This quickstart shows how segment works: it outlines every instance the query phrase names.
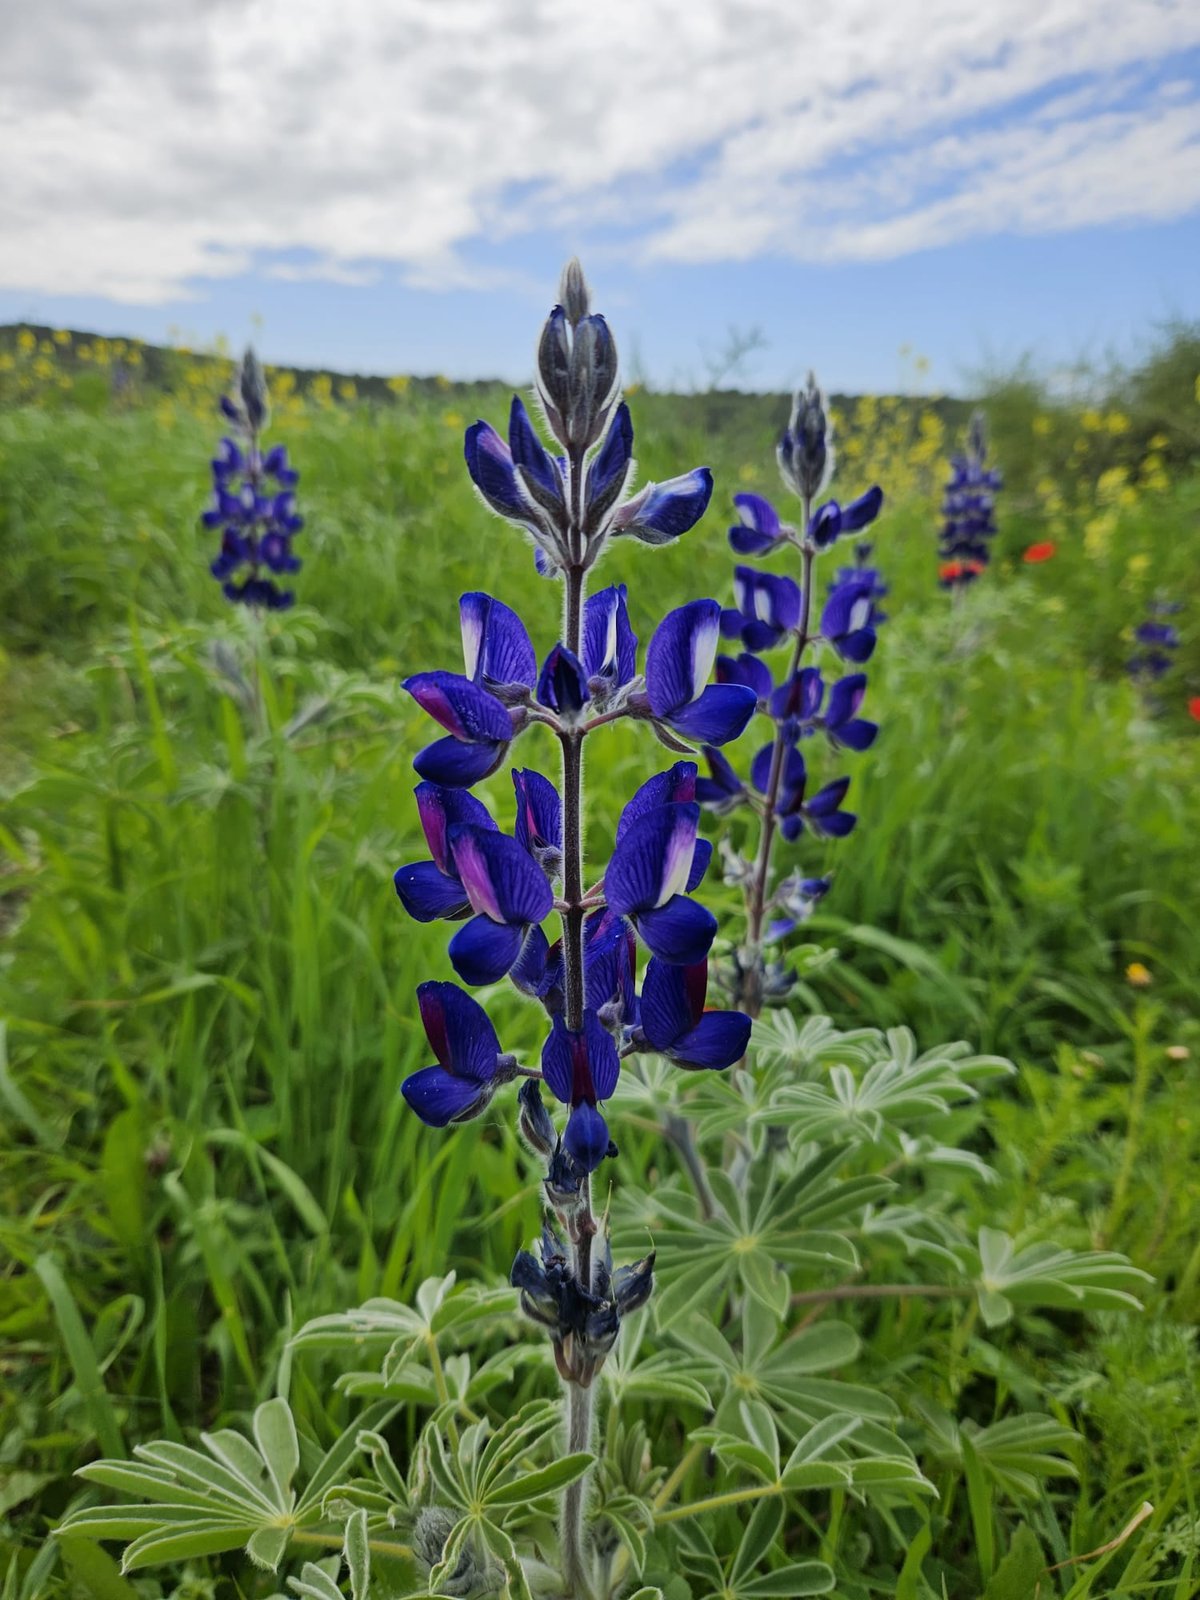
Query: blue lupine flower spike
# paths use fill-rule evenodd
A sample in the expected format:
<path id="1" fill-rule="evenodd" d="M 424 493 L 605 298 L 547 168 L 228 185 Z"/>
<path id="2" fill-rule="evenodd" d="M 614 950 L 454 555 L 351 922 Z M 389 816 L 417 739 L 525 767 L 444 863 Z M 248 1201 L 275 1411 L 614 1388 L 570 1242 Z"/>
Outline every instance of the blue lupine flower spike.
<path id="1" fill-rule="evenodd" d="M 952 457 L 950 477 L 945 486 L 938 548 L 940 585 L 959 593 L 982 575 L 990 561 L 991 549 L 997 530 L 994 514 L 995 493 L 1002 485 L 1001 473 L 987 466 L 988 444 L 985 417 L 977 410 L 970 419 L 965 452 Z"/>
<path id="2" fill-rule="evenodd" d="M 230 601 L 266 610 L 284 610 L 294 604 L 294 590 L 280 588 L 275 579 L 298 571 L 302 564 L 292 551 L 292 539 L 305 526 L 297 511 L 294 490 L 300 476 L 289 462 L 286 447 L 277 444 L 263 454 L 260 438 L 269 418 L 269 399 L 263 370 L 253 350 L 247 348 L 236 376 L 236 395 L 223 397 L 219 407 L 239 438 L 223 438 L 211 463 L 213 496 L 201 519 L 204 528 L 221 530 L 221 549 L 209 568 Z"/>

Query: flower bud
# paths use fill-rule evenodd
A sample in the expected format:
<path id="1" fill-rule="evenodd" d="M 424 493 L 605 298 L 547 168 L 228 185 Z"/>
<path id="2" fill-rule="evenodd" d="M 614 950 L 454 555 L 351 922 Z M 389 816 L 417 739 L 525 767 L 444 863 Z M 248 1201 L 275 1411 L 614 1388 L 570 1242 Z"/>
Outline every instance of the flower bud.
<path id="1" fill-rule="evenodd" d="M 251 432 L 257 433 L 266 425 L 269 409 L 269 398 L 263 369 L 253 348 L 248 346 L 243 356 L 238 375 L 238 388 L 242 404 Z"/>
<path id="2" fill-rule="evenodd" d="M 520 1132 L 527 1142 L 539 1155 L 548 1161 L 553 1156 L 558 1142 L 554 1126 L 543 1101 L 537 1081 L 528 1077 L 523 1082 L 518 1093 Z"/>
<path id="3" fill-rule="evenodd" d="M 573 258 L 563 269 L 559 294 L 560 302 L 572 327 L 576 326 L 588 315 L 590 306 L 590 293 L 579 258 Z"/>

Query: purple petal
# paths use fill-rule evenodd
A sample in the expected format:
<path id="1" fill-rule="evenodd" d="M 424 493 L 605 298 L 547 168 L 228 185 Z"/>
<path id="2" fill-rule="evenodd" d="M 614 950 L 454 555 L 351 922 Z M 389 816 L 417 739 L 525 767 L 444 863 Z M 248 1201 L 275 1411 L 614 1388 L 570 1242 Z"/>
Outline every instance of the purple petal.
<path id="1" fill-rule="evenodd" d="M 717 746 L 730 742 L 740 736 L 756 711 L 758 698 L 754 690 L 745 685 L 709 685 L 694 702 L 679 709 L 667 720 L 672 728 L 696 741 Z"/>
<path id="2" fill-rule="evenodd" d="M 411 1075 L 401 1084 L 401 1092 L 408 1105 L 423 1122 L 432 1127 L 443 1128 L 455 1122 L 466 1120 L 486 1105 L 491 1095 L 490 1086 L 468 1079 L 456 1077 L 438 1066 L 430 1066 Z"/>
<path id="3" fill-rule="evenodd" d="M 646 684 L 652 711 L 659 718 L 666 719 L 699 696 L 707 683 L 714 663 L 719 636 L 720 608 L 716 600 L 697 600 L 670 612 L 658 626 L 649 644 L 646 659 Z"/>
<path id="4" fill-rule="evenodd" d="M 606 1122 L 602 1114 L 592 1105 L 585 1102 L 573 1108 L 564 1132 L 563 1143 L 576 1165 L 589 1173 L 595 1171 L 607 1154 L 610 1141 Z"/>
<path id="5" fill-rule="evenodd" d="M 454 918 L 464 915 L 470 909 L 466 894 L 458 879 L 445 875 L 433 861 L 423 861 L 400 867 L 394 875 L 394 886 L 407 913 L 419 922 L 429 922 L 444 918 Z"/>
<path id="6" fill-rule="evenodd" d="M 532 769 L 513 769 L 512 774 L 517 803 L 515 834 L 517 842 L 531 854 L 548 847 L 562 849 L 561 802 L 559 794 L 553 783 L 543 775 Z"/>
<path id="7" fill-rule="evenodd" d="M 656 807 L 629 825 L 616 846 L 605 876 L 605 893 L 608 905 L 620 915 L 646 911 L 662 905 L 684 890 L 690 876 L 697 838 L 699 807 L 693 803 L 680 803 Z"/>
<path id="8" fill-rule="evenodd" d="M 593 595 L 584 603 L 582 657 L 588 679 L 602 679 L 609 691 L 629 682 L 635 674 L 637 641 L 629 622 L 625 585 L 614 585 Z"/>
<path id="9" fill-rule="evenodd" d="M 536 695 L 539 703 L 566 717 L 576 717 L 590 696 L 584 670 L 577 656 L 560 642 L 549 652 L 538 679 Z"/>
<path id="10" fill-rule="evenodd" d="M 430 671 L 406 679 L 403 686 L 426 712 L 458 739 L 473 741 L 509 742 L 512 736 L 512 719 L 502 703 L 466 677 L 443 671 Z"/>
<path id="11" fill-rule="evenodd" d="M 533 926 L 529 930 L 518 956 L 508 975 L 512 983 L 522 992 L 533 998 L 545 1001 L 560 979 L 559 963 L 553 960 L 550 946 L 545 934 L 539 926 Z"/>
<path id="12" fill-rule="evenodd" d="M 671 803 L 689 803 L 695 798 L 697 767 L 695 761 L 676 761 L 668 771 L 656 774 L 640 786 L 623 810 L 618 820 L 614 842 L 619 844 L 631 824 L 652 810 Z"/>
<path id="13" fill-rule="evenodd" d="M 705 466 L 660 484 L 649 484 L 619 511 L 613 525 L 616 532 L 630 534 L 652 545 L 664 544 L 686 532 L 702 517 L 711 497 L 713 482 L 711 471 Z"/>
<path id="14" fill-rule="evenodd" d="M 745 652 L 735 658 L 722 655 L 716 658 L 716 680 L 718 684 L 738 684 L 753 688 L 759 702 L 768 701 L 774 686 L 771 670 L 753 654 Z"/>
<path id="15" fill-rule="evenodd" d="M 514 394 L 510 410 L 509 431 L 509 446 L 514 466 L 523 470 L 527 477 L 540 493 L 537 497 L 541 500 L 562 498 L 562 481 L 555 464 L 538 437 L 527 412 L 519 396 Z"/>
<path id="16" fill-rule="evenodd" d="M 495 1030 L 486 1011 L 470 996 L 450 982 L 426 982 L 417 989 L 418 1006 L 426 1035 L 440 1064 L 446 1071 L 481 1082 L 489 1081 L 494 1075 L 499 1046 Z"/>
<path id="17" fill-rule="evenodd" d="M 770 708 L 772 716 L 778 720 L 797 719 L 802 722 L 810 722 L 819 712 L 824 693 L 824 684 L 820 669 L 813 667 L 804 667 L 798 672 L 771 697 Z"/>
<path id="18" fill-rule="evenodd" d="M 828 548 L 836 539 L 843 528 L 843 512 L 837 501 L 829 501 L 818 508 L 810 518 L 807 531 L 809 540 L 820 550 Z"/>
<path id="19" fill-rule="evenodd" d="M 738 1011 L 713 1011 L 705 1014 L 692 1031 L 677 1039 L 670 1052 L 671 1058 L 679 1065 L 691 1068 L 722 1070 L 731 1066 L 744 1057 L 749 1042 L 752 1026 L 750 1017 Z"/>
<path id="20" fill-rule="evenodd" d="M 490 507 L 501 515 L 524 522 L 531 513 L 519 486 L 510 450 L 493 428 L 485 421 L 479 421 L 465 432 L 464 453 L 469 473 L 478 490 Z"/>
<path id="21" fill-rule="evenodd" d="M 791 578 L 774 576 L 746 566 L 737 566 L 734 575 L 734 591 L 738 609 L 748 621 L 752 620 L 777 631 L 786 631 L 797 627 L 801 606 L 801 590 Z"/>
<path id="22" fill-rule="evenodd" d="M 696 784 L 696 800 L 701 806 L 719 809 L 743 798 L 746 791 L 741 779 L 727 759 L 716 748 L 705 746 L 704 752 L 711 774 L 710 778 L 698 778 Z"/>
<path id="23" fill-rule="evenodd" d="M 734 495 L 734 504 L 738 509 L 740 524 L 729 529 L 729 542 L 736 552 L 747 555 L 764 554 L 773 548 L 783 536 L 781 521 L 773 505 L 763 497 L 749 493 Z"/>
<path id="24" fill-rule="evenodd" d="M 702 961 L 690 966 L 672 965 L 653 957 L 648 964 L 643 980 L 641 999 L 640 1024 L 649 1043 L 658 1051 L 666 1051 L 680 1037 L 692 1029 L 702 1013 L 707 989 L 707 962 Z"/>
<path id="25" fill-rule="evenodd" d="M 633 430 L 628 407 L 623 401 L 615 412 L 604 441 L 589 467 L 587 481 L 587 499 L 590 517 L 593 526 L 606 514 L 619 497 L 625 486 L 632 458 Z"/>
<path id="26" fill-rule="evenodd" d="M 451 826 L 468 824 L 493 829 L 497 827 L 483 803 L 461 788 L 446 787 L 430 782 L 422 782 L 414 791 L 423 832 L 435 863 L 444 874 L 453 874 L 448 845 L 448 831 Z"/>
<path id="27" fill-rule="evenodd" d="M 872 746 L 878 734 L 878 725 L 866 719 L 853 719 L 841 725 L 835 730 L 827 730 L 834 744 L 860 754 Z"/>
<path id="28" fill-rule="evenodd" d="M 544 873 L 518 841 L 496 831 L 466 826 L 453 828 L 449 834 L 452 859 L 473 909 L 497 923 L 524 925 L 541 922 L 553 907 L 553 894 Z"/>
<path id="29" fill-rule="evenodd" d="M 638 933 L 652 953 L 670 964 L 691 965 L 706 959 L 717 930 L 716 918 L 705 907 L 683 895 L 677 895 L 662 907 L 640 914 L 637 919 Z"/>
<path id="30" fill-rule="evenodd" d="M 477 683 L 502 685 L 518 683 L 532 688 L 536 679 L 536 657 L 525 626 L 515 610 L 485 593 L 476 591 L 460 596 L 460 620 L 466 676 Z"/>
<path id="31" fill-rule="evenodd" d="M 859 531 L 874 521 L 879 515 L 883 502 L 883 493 L 880 487 L 874 486 L 865 493 L 842 508 L 841 521 L 842 531 L 847 533 Z"/>
<path id="32" fill-rule="evenodd" d="M 507 743 L 466 743 L 453 736 L 448 736 L 422 749 L 412 763 L 420 777 L 442 786 L 465 788 L 487 776 L 500 764 L 508 747 Z"/>
<path id="33" fill-rule="evenodd" d="M 702 881 L 711 862 L 713 847 L 709 840 L 698 837 L 694 849 L 691 868 L 684 892 L 692 894 Z"/>
<path id="34" fill-rule="evenodd" d="M 497 923 L 486 915 L 477 915 L 463 925 L 450 941 L 448 952 L 455 971 L 466 982 L 474 986 L 497 982 L 514 966 L 521 952 L 526 932 L 522 925 Z"/>

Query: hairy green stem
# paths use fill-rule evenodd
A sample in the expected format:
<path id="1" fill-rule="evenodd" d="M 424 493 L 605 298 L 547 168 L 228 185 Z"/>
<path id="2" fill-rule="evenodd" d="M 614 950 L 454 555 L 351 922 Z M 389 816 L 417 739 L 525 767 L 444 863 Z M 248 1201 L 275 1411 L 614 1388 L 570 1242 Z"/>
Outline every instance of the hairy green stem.
<path id="1" fill-rule="evenodd" d="M 755 1018 L 762 1011 L 761 977 L 758 970 L 765 913 L 771 879 L 771 856 L 776 830 L 776 808 L 786 763 L 787 745 L 783 724 L 776 729 L 768 783 L 761 820 L 759 843 L 754 872 L 746 897 L 746 942 L 751 964 L 750 970 L 743 973 L 738 998 L 739 1007 Z M 784 683 L 788 684 L 799 668 L 803 654 L 810 641 L 809 633 L 812 599 L 813 550 L 806 545 L 802 549 L 801 608 L 791 661 Z M 803 527 L 808 528 L 811 505 L 807 497 L 803 504 Z"/>
<path id="2" fill-rule="evenodd" d="M 584 1542 L 583 1517 L 586 1475 L 575 1480 L 564 1491 L 561 1522 L 563 1565 L 563 1576 L 572 1600 L 591 1600 L 593 1591 Z M 593 1415 L 593 1390 L 569 1382 L 566 1386 L 567 1396 L 567 1448 L 570 1454 L 590 1449 Z"/>

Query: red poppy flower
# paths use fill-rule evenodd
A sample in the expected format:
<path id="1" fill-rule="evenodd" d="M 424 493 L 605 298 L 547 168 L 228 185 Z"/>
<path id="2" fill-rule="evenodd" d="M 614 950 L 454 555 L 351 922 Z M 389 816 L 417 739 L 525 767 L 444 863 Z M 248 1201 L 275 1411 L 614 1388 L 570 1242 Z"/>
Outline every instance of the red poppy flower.
<path id="1" fill-rule="evenodd" d="M 1025 549 L 1022 560 L 1029 564 L 1035 564 L 1047 561 L 1053 558 L 1057 552 L 1057 545 L 1051 541 L 1036 542 Z"/>
<path id="2" fill-rule="evenodd" d="M 939 582 L 951 583 L 966 579 L 976 578 L 985 570 L 984 565 L 976 560 L 944 562 L 938 569 Z"/>
<path id="3" fill-rule="evenodd" d="M 1200 722 L 1200 696 L 1194 696 L 1188 700 L 1188 710 L 1189 714 L 1193 720 Z"/>

